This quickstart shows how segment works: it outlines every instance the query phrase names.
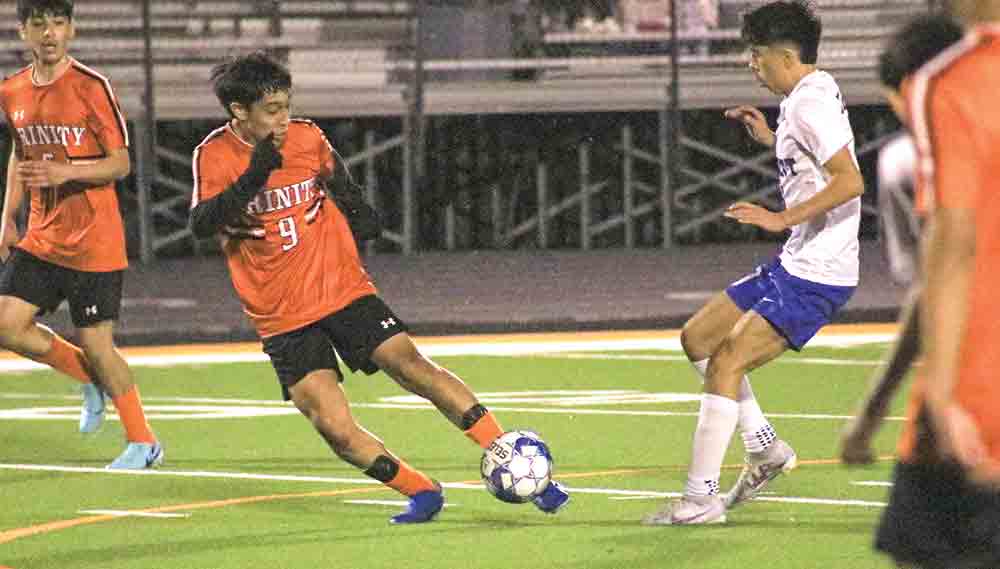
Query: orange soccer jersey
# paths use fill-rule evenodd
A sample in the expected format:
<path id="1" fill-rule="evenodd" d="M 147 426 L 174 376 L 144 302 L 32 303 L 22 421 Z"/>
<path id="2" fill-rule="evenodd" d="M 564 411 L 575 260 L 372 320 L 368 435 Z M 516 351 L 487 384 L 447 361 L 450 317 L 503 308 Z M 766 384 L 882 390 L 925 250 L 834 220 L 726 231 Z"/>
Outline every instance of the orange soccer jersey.
<path id="1" fill-rule="evenodd" d="M 40 85 L 34 82 L 32 65 L 0 82 L 0 104 L 14 140 L 18 160 L 53 160 L 61 162 L 85 162 L 106 158 L 114 151 L 127 147 L 128 139 L 126 123 L 108 79 L 71 58 L 68 69 L 51 83 Z M 30 210 L 28 230 L 17 246 L 46 261 L 76 270 L 98 272 L 120 270 L 127 267 L 124 230 L 113 183 L 97 186 L 68 182 L 62 186 L 30 189 Z"/>
<path id="2" fill-rule="evenodd" d="M 262 338 L 288 332 L 318 321 L 363 296 L 377 292 L 363 265 L 346 219 L 333 203 L 329 203 L 319 183 L 333 172 L 334 164 L 330 145 L 322 131 L 310 121 L 292 120 L 281 148 L 282 166 L 271 174 L 264 188 L 246 207 L 245 219 L 248 224 L 265 229 L 263 238 L 223 238 L 223 245 L 232 281 L 246 311 Z M 237 135 L 230 124 L 211 133 L 194 151 L 194 186 L 192 208 L 224 191 L 234 183 L 249 166 L 253 147 Z"/>
<path id="3" fill-rule="evenodd" d="M 1000 87 L 1000 27 L 981 27 L 970 32 L 966 38 L 933 60 L 916 75 L 908 95 L 919 159 L 918 186 L 921 207 L 928 212 L 941 208 L 960 208 L 974 211 L 976 220 L 976 258 L 970 293 L 967 327 L 963 337 L 955 395 L 957 400 L 977 421 L 992 457 L 1000 459 L 1000 380 L 997 374 L 997 364 L 1000 360 L 1000 304 L 996 300 L 996 289 L 1000 282 L 1000 185 L 995 177 L 1000 170 L 1000 110 L 995 101 Z M 917 424 L 924 382 L 935 379 L 919 377 L 910 406 L 910 422 L 900 445 L 901 455 L 912 458 L 921 427 Z"/>

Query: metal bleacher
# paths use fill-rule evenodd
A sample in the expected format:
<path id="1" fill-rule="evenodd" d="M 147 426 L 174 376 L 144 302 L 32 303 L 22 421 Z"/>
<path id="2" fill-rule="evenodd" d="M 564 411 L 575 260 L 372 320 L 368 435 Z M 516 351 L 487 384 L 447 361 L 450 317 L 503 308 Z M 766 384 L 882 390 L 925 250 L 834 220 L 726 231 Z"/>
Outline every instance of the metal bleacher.
<path id="1" fill-rule="evenodd" d="M 157 115 L 165 119 L 219 115 L 213 105 L 206 105 L 208 70 L 229 54 L 267 47 L 286 54 L 296 80 L 297 102 L 303 112 L 314 116 L 389 115 L 406 113 L 403 88 L 393 72 L 406 68 L 411 4 L 404 0 L 277 1 L 157 0 L 152 3 L 153 52 L 157 93 Z M 632 110 L 661 108 L 664 103 L 665 57 L 668 33 L 612 34 L 562 32 L 544 34 L 544 57 L 514 61 L 430 61 L 430 69 L 538 69 L 533 81 L 459 81 L 427 84 L 426 110 L 429 114 L 566 110 Z M 819 64 L 835 71 L 856 104 L 879 101 L 873 66 L 884 39 L 906 17 L 927 8 L 927 0 L 817 0 L 825 29 Z M 95 0 L 77 3 L 76 24 L 80 32 L 73 46 L 74 55 L 112 77 L 127 112 L 140 110 L 144 80 L 142 2 L 135 0 Z M 681 54 L 682 107 L 710 107 L 742 102 L 762 104 L 769 99 L 745 71 L 745 59 L 739 44 L 739 14 L 754 2 L 743 0 L 720 0 L 720 28 L 684 40 L 708 42 L 709 52 Z M 6 73 L 24 64 L 23 48 L 17 37 L 14 2 L 0 3 L 0 68 Z M 618 54 L 630 43 L 653 47 L 635 57 L 609 57 L 601 53 Z M 617 94 L 612 101 L 607 97 L 609 89 Z"/>
<path id="2" fill-rule="evenodd" d="M 382 116 L 406 117 L 410 111 L 407 78 L 411 59 L 412 5 L 406 0 L 229 1 L 221 0 L 156 0 L 151 3 L 152 52 L 156 118 L 161 121 L 223 118 L 208 81 L 210 68 L 230 55 L 264 47 L 285 56 L 294 77 L 296 114 L 318 119 Z M 509 113 L 663 111 L 670 105 L 669 33 L 544 33 L 530 57 L 473 59 L 463 52 L 453 59 L 433 58 L 423 63 L 429 78 L 423 86 L 424 115 Z M 535 217 L 543 247 L 546 222 L 579 213 L 580 240 L 582 249 L 590 246 L 590 235 L 624 223 L 627 244 L 638 222 L 648 225 L 667 171 L 665 145 L 640 147 L 627 123 L 621 130 L 621 183 L 590 179 L 591 144 L 577 144 L 579 192 L 562 196 L 552 207 L 539 207 Z M 881 103 L 874 64 L 885 40 L 905 18 L 927 9 L 927 0 L 814 0 L 825 24 L 819 66 L 832 70 L 851 105 Z M 720 26 L 706 33 L 681 32 L 680 41 L 705 49 L 684 49 L 679 58 L 680 109 L 713 109 L 736 104 L 773 106 L 776 98 L 756 83 L 747 69 L 745 52 L 739 40 L 739 14 L 761 1 L 720 0 Z M 142 2 L 138 0 L 91 0 L 77 3 L 75 19 L 79 32 L 71 53 L 110 77 L 128 117 L 137 121 L 144 119 L 143 99 L 146 83 Z M 687 154 L 712 157 L 710 167 L 685 163 L 674 189 L 678 218 L 665 234 L 685 235 L 721 216 L 713 202 L 695 203 L 694 196 L 713 191 L 742 196 L 745 188 L 732 181 L 744 173 L 763 178 L 763 186 L 750 197 L 766 199 L 776 191 L 765 163 L 774 160 L 769 150 L 751 158 L 735 154 L 696 132 L 683 133 L 678 142 Z M 157 144 L 142 161 L 149 211 L 139 202 L 139 218 L 151 220 L 149 237 L 143 236 L 143 259 L 191 240 L 186 221 L 191 183 L 176 172 L 190 172 L 189 156 Z M 364 150 L 348 158 L 348 165 L 365 169 L 365 180 L 376 180 L 376 159 L 394 163 L 381 176 L 411 171 L 397 166 L 413 159 L 406 134 L 365 132 Z M 13 1 L 0 3 L 0 70 L 7 73 L 25 64 L 22 42 L 18 39 Z M 586 204 L 599 192 L 637 192 L 621 201 L 635 207 L 594 223 Z M 385 234 L 407 253 L 415 242 L 414 215 L 399 215 L 400 222 Z M 382 198 L 415 212 L 414 179 L 400 174 L 400 193 Z M 860 142 L 859 155 L 875 151 L 888 134 L 876 128 Z M 533 183 L 540 195 L 548 189 L 548 162 L 533 165 Z M 444 221 L 449 249 L 455 240 L 454 205 L 448 205 Z M 649 179 L 633 180 L 631 163 L 637 166 Z M 525 222 L 509 231 L 517 232 L 531 223 Z M 610 161 L 618 163 L 617 147 Z"/>
<path id="3" fill-rule="evenodd" d="M 546 80 L 577 84 L 578 89 L 592 89 L 595 95 L 609 89 L 629 100 L 628 90 L 636 96 L 623 104 L 635 108 L 651 108 L 650 96 L 663 103 L 662 93 L 670 36 L 668 32 L 594 33 L 559 32 L 545 34 L 545 43 L 550 53 L 572 58 L 576 52 L 588 54 L 565 67 L 559 67 L 545 74 Z M 815 4 L 824 24 L 824 33 L 820 48 L 819 65 L 826 69 L 834 70 L 845 92 L 850 92 L 852 103 L 880 103 L 881 97 L 875 75 L 876 60 L 884 42 L 901 22 L 929 8 L 927 0 L 817 0 Z M 749 7 L 762 3 L 743 0 L 720 0 L 720 27 L 700 33 L 680 32 L 682 48 L 699 43 L 708 47 L 700 53 L 684 48 L 680 57 L 681 107 L 708 108 L 740 103 L 767 104 L 773 97 L 758 87 L 746 71 L 747 59 L 739 40 L 739 15 Z M 611 53 L 621 53 L 622 46 L 636 46 L 628 51 L 641 57 L 615 58 L 621 65 L 604 65 L 595 55 L 604 47 Z"/>
<path id="4" fill-rule="evenodd" d="M 410 3 L 392 0 L 288 1 L 157 0 L 151 3 L 152 52 L 158 101 L 156 114 L 162 118 L 183 118 L 218 115 L 213 105 L 205 105 L 210 68 L 230 55 L 266 48 L 287 57 L 295 76 L 297 87 L 328 86 L 375 88 L 385 85 L 387 74 L 383 64 L 390 52 L 406 42 Z M 140 112 L 145 78 L 142 2 L 135 0 L 99 0 L 76 3 L 74 20 L 78 33 L 71 48 L 74 56 L 110 77 L 128 114 Z M 17 32 L 16 6 L 12 2 L 0 4 L 0 69 L 6 74 L 23 66 L 28 61 Z"/>

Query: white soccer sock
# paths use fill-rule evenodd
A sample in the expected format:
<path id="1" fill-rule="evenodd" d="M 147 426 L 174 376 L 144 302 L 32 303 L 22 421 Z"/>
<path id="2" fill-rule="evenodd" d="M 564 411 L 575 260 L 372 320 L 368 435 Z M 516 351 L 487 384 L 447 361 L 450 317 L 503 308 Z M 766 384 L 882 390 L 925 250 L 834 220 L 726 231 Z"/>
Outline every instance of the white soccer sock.
<path id="1" fill-rule="evenodd" d="M 718 494 L 721 468 L 728 445 L 736 427 L 740 407 L 736 401 L 722 396 L 705 393 L 702 398 L 697 427 L 694 436 L 692 458 L 685 488 L 685 496 L 704 496 Z"/>
<path id="2" fill-rule="evenodd" d="M 707 370 L 709 363 L 709 359 L 707 358 L 702 360 L 690 362 L 699 374 L 703 382 L 707 374 Z"/>
<path id="3" fill-rule="evenodd" d="M 745 449 L 749 453 L 757 453 L 765 451 L 777 437 L 774 429 L 764 415 L 756 399 L 747 376 L 743 375 L 741 382 L 739 402 L 739 417 L 738 424 Z M 706 375 L 709 359 L 691 362 L 703 379 Z"/>
<path id="4" fill-rule="evenodd" d="M 746 452 L 751 453 L 760 453 L 767 449 L 776 439 L 776 433 L 773 427 L 764 415 L 755 397 L 747 376 L 743 375 L 741 385 L 739 407 L 739 418 L 738 425 Z"/>

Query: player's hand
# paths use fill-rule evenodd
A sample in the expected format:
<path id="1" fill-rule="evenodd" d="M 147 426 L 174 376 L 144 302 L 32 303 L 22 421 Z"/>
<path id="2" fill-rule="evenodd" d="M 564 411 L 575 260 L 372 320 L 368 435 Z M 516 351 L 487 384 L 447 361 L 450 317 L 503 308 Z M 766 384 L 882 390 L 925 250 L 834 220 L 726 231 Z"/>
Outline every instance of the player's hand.
<path id="1" fill-rule="evenodd" d="M 754 225 L 771 232 L 781 232 L 788 228 L 788 226 L 780 212 L 773 212 L 762 207 L 748 202 L 737 202 L 728 207 L 723 217 L 734 219 L 742 224 L 749 224 Z"/>
<path id="2" fill-rule="evenodd" d="M 50 160 L 32 160 L 19 162 L 17 168 L 17 174 L 21 182 L 29 188 L 58 187 L 71 179 L 71 165 Z"/>
<path id="3" fill-rule="evenodd" d="M 724 114 L 726 118 L 742 122 L 750 136 L 762 144 L 770 147 L 774 146 L 776 138 L 774 134 L 770 129 L 768 125 L 765 117 L 761 111 L 753 106 L 743 106 L 727 109 Z"/>
<path id="4" fill-rule="evenodd" d="M 1000 461 L 988 457 L 983 463 L 969 471 L 969 478 L 975 483 L 979 485 L 995 491 L 1000 490 Z"/>
<path id="5" fill-rule="evenodd" d="M 871 433 L 863 427 L 859 418 L 854 418 L 847 425 L 841 435 L 840 442 L 840 458 L 843 463 L 851 466 L 872 464 L 875 460 L 875 454 L 871 444 Z"/>
<path id="6" fill-rule="evenodd" d="M 987 449 L 978 427 L 970 414 L 958 403 L 951 401 L 933 404 L 929 401 L 928 406 L 942 454 L 948 456 L 970 471 L 980 470 L 987 467 L 986 461 L 988 457 Z"/>
<path id="7" fill-rule="evenodd" d="M 251 157 L 250 166 L 251 171 L 263 173 L 269 173 L 274 170 L 280 168 L 282 164 L 282 157 L 274 142 L 275 136 L 273 132 L 265 138 L 259 141 L 255 146 Z"/>
<path id="8" fill-rule="evenodd" d="M 263 239 L 267 236 L 264 226 L 248 215 L 242 215 L 240 218 L 223 226 L 220 231 L 226 237 L 237 239 Z"/>

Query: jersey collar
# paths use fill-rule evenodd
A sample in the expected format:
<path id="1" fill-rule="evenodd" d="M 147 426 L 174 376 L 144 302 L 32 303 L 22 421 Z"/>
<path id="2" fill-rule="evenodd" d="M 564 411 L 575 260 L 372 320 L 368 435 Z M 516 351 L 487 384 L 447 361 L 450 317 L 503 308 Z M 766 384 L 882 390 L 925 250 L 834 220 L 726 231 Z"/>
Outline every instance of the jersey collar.
<path id="1" fill-rule="evenodd" d="M 51 80 L 43 83 L 37 81 L 35 77 L 35 64 L 31 63 L 30 79 L 33 86 L 38 87 L 44 87 L 49 86 L 55 83 L 65 75 L 75 62 L 75 59 L 68 55 L 66 55 L 66 59 L 65 66 L 60 70 L 57 73 Z"/>
<path id="2" fill-rule="evenodd" d="M 236 119 L 232 119 L 227 123 L 226 127 L 233 137 L 245 146 L 253 150 L 254 145 L 250 143 L 241 137 L 235 128 L 234 125 Z"/>
<path id="3" fill-rule="evenodd" d="M 798 82 L 790 93 L 782 99 L 779 105 L 779 116 L 778 121 L 779 123 L 783 122 L 786 106 L 789 105 L 792 98 L 798 90 L 806 85 L 820 80 L 822 76 L 825 72 L 819 69 L 814 69 L 814 70 L 802 77 Z"/>

